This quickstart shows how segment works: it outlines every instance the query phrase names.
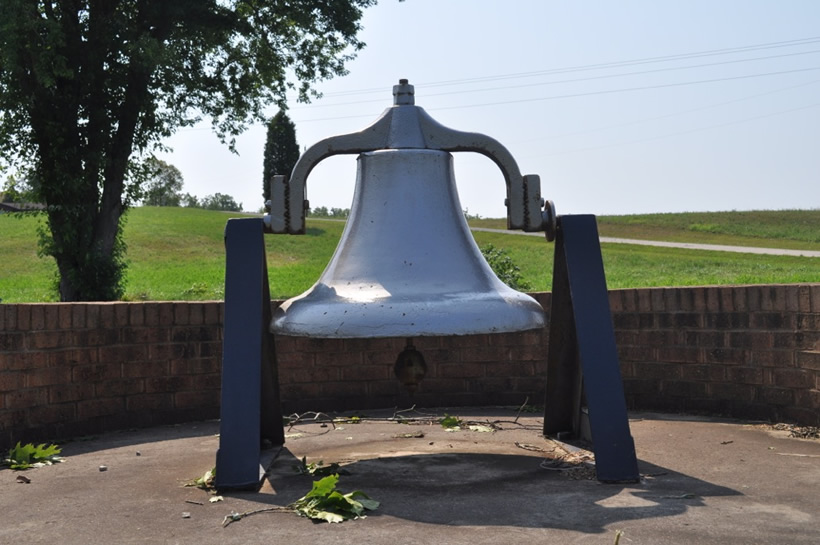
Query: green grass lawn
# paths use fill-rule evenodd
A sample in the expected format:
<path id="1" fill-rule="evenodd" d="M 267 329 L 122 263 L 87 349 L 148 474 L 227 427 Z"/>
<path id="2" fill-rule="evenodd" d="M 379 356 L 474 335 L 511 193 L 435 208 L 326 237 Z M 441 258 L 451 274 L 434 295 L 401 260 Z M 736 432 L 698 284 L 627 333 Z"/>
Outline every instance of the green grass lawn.
<path id="1" fill-rule="evenodd" d="M 222 299 L 224 287 L 224 226 L 232 214 L 198 209 L 143 207 L 129 211 L 125 228 L 128 264 L 126 294 L 127 300 L 197 300 Z M 618 244 L 603 244 L 604 261 L 609 288 L 692 285 L 820 282 L 820 258 L 772 256 L 663 248 Z M 601 236 L 820 250 L 820 211 L 779 211 L 705 214 L 665 214 L 598 218 Z M 0 215 L 0 297 L 4 303 L 57 301 L 54 283 L 56 268 L 52 259 L 37 257 L 36 230 L 41 218 Z M 331 257 L 345 224 L 330 220 L 308 219 L 306 236 L 270 235 L 265 237 L 272 298 L 285 298 L 302 292 L 314 283 Z M 543 238 L 476 231 L 475 237 L 480 245 L 490 243 L 507 251 L 535 291 L 547 291 L 551 286 L 553 245 L 545 242 Z M 490 227 L 504 227 L 504 220 L 479 220 L 471 224 Z"/>
<path id="2" fill-rule="evenodd" d="M 182 208 L 141 208 L 132 210 L 125 231 L 129 262 L 126 298 L 134 300 L 202 300 L 223 298 L 224 286 L 224 229 L 226 221 L 237 214 Z M 335 249 L 344 227 L 343 222 L 309 221 L 306 236 L 268 235 L 265 240 L 272 298 L 288 297 L 308 289 L 321 274 Z"/>

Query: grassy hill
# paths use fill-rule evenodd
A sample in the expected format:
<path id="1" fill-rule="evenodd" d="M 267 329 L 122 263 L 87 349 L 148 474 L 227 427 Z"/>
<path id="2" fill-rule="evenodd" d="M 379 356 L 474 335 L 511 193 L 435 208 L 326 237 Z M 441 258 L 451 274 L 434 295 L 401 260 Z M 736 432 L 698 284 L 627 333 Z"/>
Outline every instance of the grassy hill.
<path id="1" fill-rule="evenodd" d="M 810 210 L 676 213 L 615 216 L 599 216 L 597 220 L 601 236 L 622 238 L 742 246 L 816 250 L 820 249 L 820 210 Z M 506 219 L 482 219 L 470 222 L 476 227 L 506 228 Z"/>
<path id="2" fill-rule="evenodd" d="M 229 214 L 198 209 L 142 207 L 129 211 L 125 231 L 128 261 L 126 300 L 206 300 L 223 298 L 224 274 L 223 231 Z M 769 256 L 661 248 L 619 244 L 603 244 L 604 260 L 609 288 L 688 285 L 820 282 L 820 258 Z M 820 210 L 802 211 L 733 212 L 599 217 L 599 227 L 601 236 L 705 243 L 820 250 Z M 58 299 L 53 287 L 56 268 L 52 259 L 37 257 L 36 231 L 42 218 L 0 215 L 0 299 L 6 303 L 49 301 Z M 318 278 L 334 251 L 344 226 L 342 222 L 309 218 L 306 236 L 265 236 L 272 298 L 284 298 L 303 292 Z M 480 246 L 489 243 L 507 251 L 535 291 L 550 290 L 553 246 L 540 238 L 476 231 L 475 237 Z M 470 223 L 485 227 L 504 227 L 504 220 L 479 220 Z"/>

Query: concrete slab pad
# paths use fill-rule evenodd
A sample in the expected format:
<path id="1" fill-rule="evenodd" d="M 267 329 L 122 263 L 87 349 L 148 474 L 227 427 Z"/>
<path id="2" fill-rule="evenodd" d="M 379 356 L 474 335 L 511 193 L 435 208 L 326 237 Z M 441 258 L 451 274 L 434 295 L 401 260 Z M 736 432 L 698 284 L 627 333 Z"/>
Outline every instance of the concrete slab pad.
<path id="1" fill-rule="evenodd" d="M 15 471 L 0 470 L 0 543 L 287 543 L 292 544 L 339 543 L 451 544 L 614 543 L 616 531 L 623 531 L 620 544 L 711 543 L 818 544 L 820 465 L 820 441 L 791 438 L 762 425 L 663 415 L 632 415 L 631 426 L 643 477 L 640 483 L 625 485 L 598 484 L 584 459 L 584 451 L 541 437 L 541 417 L 501 408 L 429 410 L 412 423 L 400 424 L 388 419 L 394 413 L 370 411 L 362 420 L 324 424 L 307 420 L 294 425 L 271 467 L 268 478 L 259 492 L 223 494 L 223 501 L 211 503 L 209 493 L 182 485 L 212 468 L 218 442 L 216 421 L 119 433 L 63 445 L 66 462 L 25 472 L 30 484 L 17 483 Z M 310 490 L 312 479 L 293 470 L 303 456 L 309 462 L 340 462 L 350 474 L 341 476 L 337 487 L 346 492 L 359 489 L 382 503 L 368 518 L 338 524 L 316 523 L 287 512 L 262 512 L 222 527 L 225 515 L 287 505 Z M 446 412 L 497 431 L 447 431 L 435 421 Z M 563 471 L 543 467 L 569 451 Z"/>

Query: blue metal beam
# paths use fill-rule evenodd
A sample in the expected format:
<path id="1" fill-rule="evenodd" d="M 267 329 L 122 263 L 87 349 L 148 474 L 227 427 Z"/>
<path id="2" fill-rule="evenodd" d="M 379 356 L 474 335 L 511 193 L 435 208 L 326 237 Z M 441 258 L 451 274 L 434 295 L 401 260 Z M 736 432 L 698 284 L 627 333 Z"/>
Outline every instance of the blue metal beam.
<path id="1" fill-rule="evenodd" d="M 262 437 L 278 446 L 284 442 L 275 354 L 272 337 L 268 330 L 270 319 L 270 301 L 263 235 L 262 218 L 228 219 L 225 232 L 226 262 L 220 439 L 216 462 L 216 486 L 220 489 L 257 489 L 264 474 L 260 461 Z"/>
<path id="2" fill-rule="evenodd" d="M 597 479 L 606 482 L 636 482 L 639 478 L 634 442 L 631 436 L 610 308 L 595 216 L 591 215 L 560 216 L 558 223 L 555 253 L 548 363 L 547 390 L 544 425 L 544 434 L 550 434 L 571 429 L 577 433 L 580 425 L 580 404 L 584 394 L 589 413 L 589 423 L 595 455 Z"/>

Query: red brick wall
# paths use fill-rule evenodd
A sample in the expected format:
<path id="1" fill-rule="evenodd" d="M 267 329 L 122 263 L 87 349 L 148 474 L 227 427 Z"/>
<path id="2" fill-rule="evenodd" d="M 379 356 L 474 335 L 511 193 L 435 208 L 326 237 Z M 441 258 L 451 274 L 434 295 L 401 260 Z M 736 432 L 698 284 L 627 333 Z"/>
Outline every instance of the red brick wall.
<path id="1" fill-rule="evenodd" d="M 756 419 L 786 420 L 815 426 L 820 424 L 820 284 L 722 287 L 669 288 L 612 291 L 610 297 L 628 403 L 631 408 L 689 412 L 704 412 Z"/>
<path id="2" fill-rule="evenodd" d="M 423 406 L 520 405 L 529 398 L 529 404 L 542 404 L 546 371 L 546 332 L 536 331 L 513 334 L 475 335 L 471 336 L 415 338 L 413 343 L 426 359 L 427 372 L 417 392 L 411 397 L 395 377 L 393 369 L 397 356 L 406 346 L 405 338 L 372 339 L 329 339 L 285 338 L 276 340 L 281 391 L 284 409 L 289 412 L 346 409 Z"/>
<path id="3" fill-rule="evenodd" d="M 218 417 L 221 359 L 221 302 L 200 303 L 105 303 L 0 305 L 0 447 L 22 440 L 95 434 L 105 431 Z"/>
<path id="4" fill-rule="evenodd" d="M 0 450 L 15 442 L 101 433 L 105 431 L 218 417 L 220 381 L 222 304 L 218 302 L 0 304 Z M 609 294 L 628 403 L 632 409 L 699 412 L 820 425 L 820 284 L 796 285 L 616 290 Z M 362 339 L 328 340 L 284 338 L 276 339 L 284 411 L 368 409 L 373 407 L 457 405 L 543 403 L 548 335 L 544 332 L 415 339 L 414 343 L 427 359 L 428 373 L 417 394 L 411 399 L 393 376 L 393 362 L 405 343 L 405 339 Z M 535 295 L 548 310 L 550 294 L 544 293 Z"/>

